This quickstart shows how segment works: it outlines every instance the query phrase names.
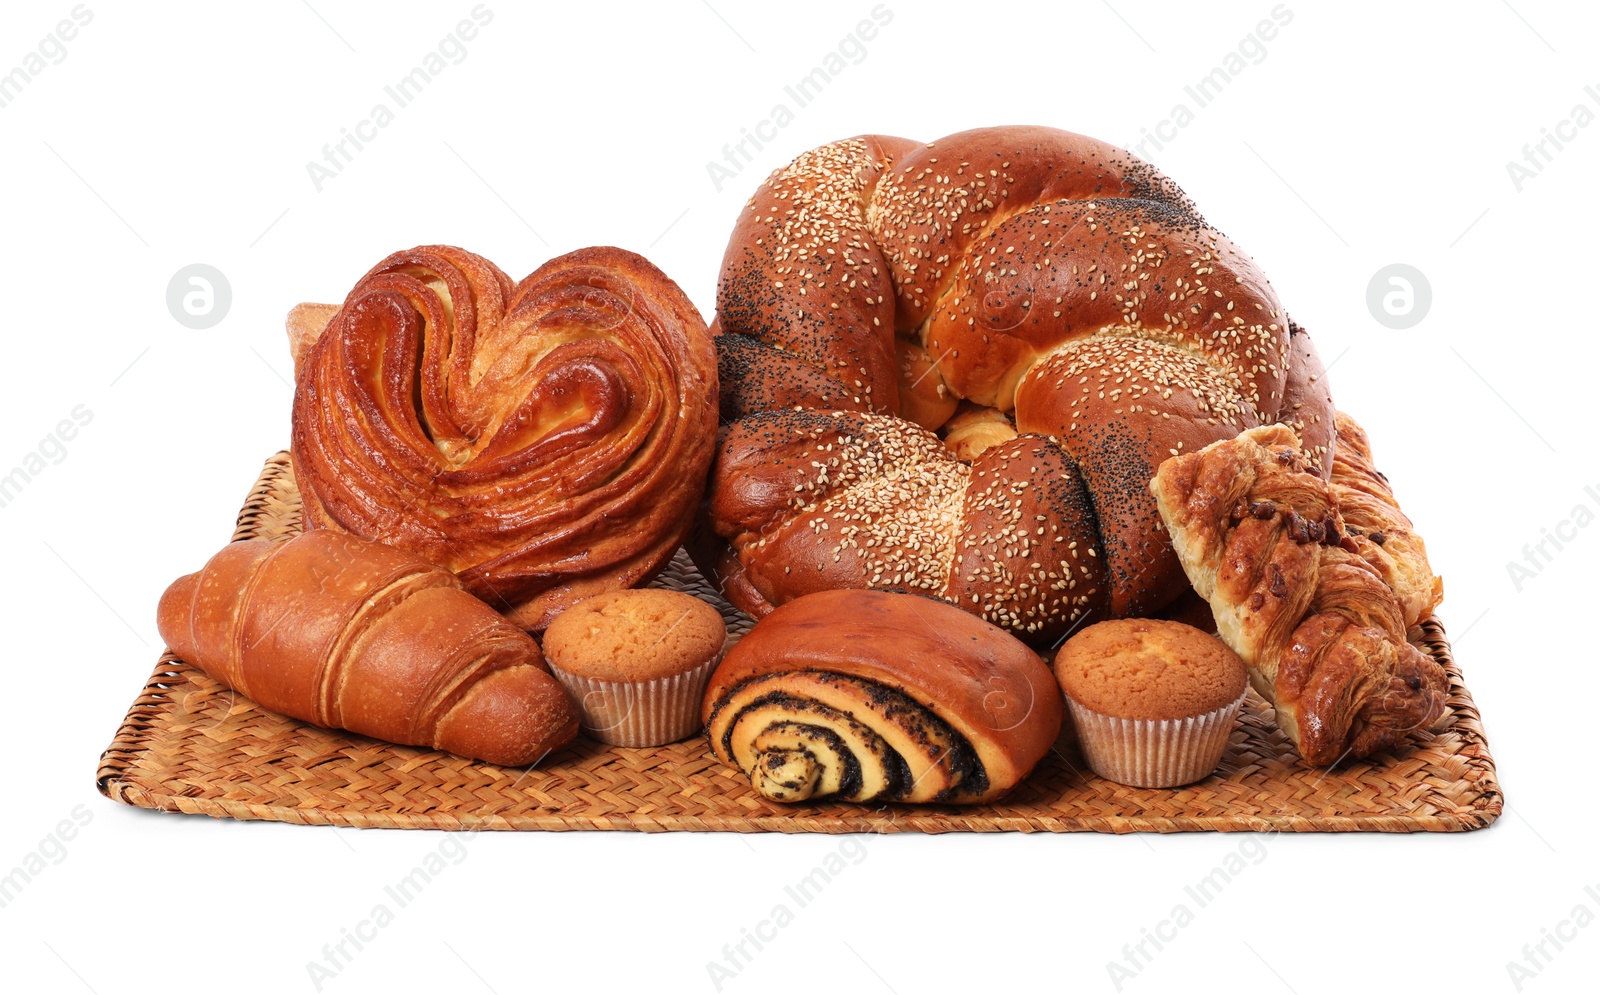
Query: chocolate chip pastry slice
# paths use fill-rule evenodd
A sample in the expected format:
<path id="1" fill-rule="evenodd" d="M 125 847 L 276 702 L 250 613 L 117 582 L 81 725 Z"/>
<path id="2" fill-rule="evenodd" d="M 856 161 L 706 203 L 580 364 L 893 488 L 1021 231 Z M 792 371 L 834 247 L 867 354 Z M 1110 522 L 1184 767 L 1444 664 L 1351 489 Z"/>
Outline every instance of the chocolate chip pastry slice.
<path id="1" fill-rule="evenodd" d="M 1282 425 L 1249 429 L 1239 436 L 1163 462 L 1150 486 L 1184 569 L 1196 591 L 1209 601 L 1220 635 L 1249 665 L 1254 687 L 1276 707 L 1277 722 L 1307 761 L 1324 766 L 1391 747 L 1443 716 L 1448 685 L 1443 669 L 1406 639 L 1410 611 L 1437 604 L 1436 598 L 1418 601 L 1415 590 L 1436 590 L 1420 541 L 1390 550 L 1387 575 L 1374 537 L 1350 534 L 1337 499 L 1365 481 L 1372 501 L 1361 512 L 1375 522 L 1404 520 L 1386 488 L 1372 490 L 1373 476 L 1353 477 L 1352 462 L 1335 463 L 1332 485 L 1310 469 L 1296 433 Z M 1389 586 L 1388 577 L 1407 578 L 1405 601 Z"/>

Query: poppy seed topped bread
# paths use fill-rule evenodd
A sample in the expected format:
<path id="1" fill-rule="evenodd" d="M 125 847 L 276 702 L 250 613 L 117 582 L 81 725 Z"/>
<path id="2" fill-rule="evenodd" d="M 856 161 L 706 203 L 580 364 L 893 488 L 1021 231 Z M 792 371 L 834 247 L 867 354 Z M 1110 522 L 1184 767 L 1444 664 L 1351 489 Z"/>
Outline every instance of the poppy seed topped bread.
<path id="1" fill-rule="evenodd" d="M 1262 270 L 1155 167 L 1108 143 L 1047 127 L 1005 126 L 970 130 L 928 142 L 868 134 L 820 145 L 770 175 L 740 212 L 725 253 L 716 296 L 719 410 L 725 422 L 707 487 L 709 525 L 728 548 L 710 550 L 725 594 L 754 618 L 822 589 L 898 588 L 940 597 L 1038 646 L 1051 646 L 1083 620 L 1154 615 L 1190 587 L 1148 486 L 1163 462 L 1256 426 L 1283 423 L 1297 431 L 1325 479 L 1334 442 L 1334 412 L 1324 369 L 1304 329 L 1292 322 Z"/>
<path id="2" fill-rule="evenodd" d="M 1119 619 L 1094 624 L 1070 639 L 1054 658 L 1057 677 L 1064 690 L 1076 702 L 1099 713 L 1126 719 L 1176 719 L 1204 714 L 1236 701 L 1247 684 L 1247 670 L 1239 656 L 1216 638 L 1183 623 L 1153 619 Z"/>
<path id="3" fill-rule="evenodd" d="M 587 598 L 558 616 L 544 634 L 544 651 L 550 662 L 564 671 L 597 680 L 616 682 L 650 681 L 687 672 L 719 656 L 726 640 L 726 628 L 720 613 L 712 605 L 682 592 L 657 589 L 636 589 L 611 592 Z"/>

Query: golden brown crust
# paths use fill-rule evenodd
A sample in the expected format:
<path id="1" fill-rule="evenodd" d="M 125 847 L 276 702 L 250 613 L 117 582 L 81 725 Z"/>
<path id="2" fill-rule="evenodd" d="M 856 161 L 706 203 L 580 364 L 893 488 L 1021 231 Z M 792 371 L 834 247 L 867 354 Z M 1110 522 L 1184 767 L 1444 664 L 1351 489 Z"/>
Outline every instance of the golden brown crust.
<path id="1" fill-rule="evenodd" d="M 1332 442 L 1332 411 L 1322 370 L 1307 336 L 1292 327 L 1269 284 L 1250 259 L 1204 220 L 1174 183 L 1128 153 L 1089 138 L 1048 128 L 1004 127 L 973 130 L 922 145 L 873 135 L 835 142 L 804 154 L 760 187 L 742 212 L 724 260 L 717 305 L 723 327 L 777 347 L 758 356 L 747 349 L 731 389 L 738 397 L 772 396 L 785 408 L 810 408 L 812 369 L 825 373 L 869 411 L 902 414 L 929 428 L 945 420 L 954 399 L 1016 416 L 1007 429 L 1048 437 L 1063 449 L 1092 499 L 1093 546 L 1109 573 L 1111 615 L 1156 613 L 1187 587 L 1146 486 L 1162 460 L 1282 419 L 1302 427 L 1319 457 Z M 775 567 L 802 567 L 773 557 L 770 532 L 740 526 L 726 535 L 768 599 L 797 596 L 758 579 Z M 899 467 L 906 502 L 927 505 L 948 501 L 946 478 Z M 998 439 L 981 418 L 947 432 L 958 457 L 972 460 Z M 891 538 L 903 526 L 899 514 L 865 522 L 863 536 Z M 754 453 L 721 452 L 748 471 Z M 711 487 L 743 486 L 719 469 Z M 904 359 L 898 381 L 890 359 L 896 347 Z M 757 406 L 740 402 L 735 417 L 755 416 Z M 804 589 L 847 579 L 829 575 Z M 901 335 L 898 348 L 885 336 L 891 327 Z M 790 528 L 782 515 L 766 529 Z"/>
<path id="2" fill-rule="evenodd" d="M 1169 720 L 1202 715 L 1235 702 L 1246 688 L 1247 668 L 1237 654 L 1217 638 L 1179 622 L 1151 619 L 1114 619 L 1089 626 L 1068 640 L 1054 657 L 1054 670 L 1064 692 L 1078 703 L 1102 714 L 1126 719 Z"/>
<path id="3" fill-rule="evenodd" d="M 1443 669 L 1409 643 L 1401 603 L 1348 534 L 1333 490 L 1311 466 L 1289 428 L 1274 424 L 1164 462 L 1151 485 L 1175 549 L 1195 589 L 1210 601 L 1221 638 L 1245 659 L 1257 690 L 1275 704 L 1278 722 L 1308 762 L 1325 765 L 1390 747 L 1443 715 L 1447 685 Z"/>
<path id="4" fill-rule="evenodd" d="M 685 593 L 661 589 L 631 589 L 595 595 L 562 612 L 545 631 L 542 647 L 551 665 L 576 676 L 614 682 L 650 681 L 685 673 L 714 659 L 723 650 L 727 630 L 719 612 L 711 605 Z"/>
<path id="5" fill-rule="evenodd" d="M 305 359 L 339 310 L 337 305 L 302 303 L 292 308 L 286 318 L 286 328 L 290 342 L 290 352 L 297 377 Z"/>
<path id="6" fill-rule="evenodd" d="M 860 391 L 845 386 L 839 379 L 796 355 L 776 348 L 744 335 L 726 334 L 717 338 L 721 420 L 725 423 L 759 412 L 794 408 L 832 410 L 868 411 L 869 407 Z"/>
<path id="7" fill-rule="evenodd" d="M 812 592 L 842 588 L 898 588 L 939 596 L 1036 644 L 1049 644 L 1084 615 L 1104 608 L 1107 590 L 1092 507 L 1077 471 L 1050 440 L 1024 435 L 982 452 L 969 463 L 960 460 L 931 433 L 903 419 L 854 412 L 774 411 L 741 419 L 726 430 L 713 473 L 708 517 L 737 550 L 741 570 L 722 569 L 723 576 L 737 578 L 740 586 L 723 585 L 731 599 L 777 605 Z M 746 598 L 745 585 L 760 598 Z"/>
<path id="8" fill-rule="evenodd" d="M 1027 775 L 1052 746 L 1062 721 L 1059 689 L 1041 659 L 1005 632 L 948 605 L 915 595 L 875 591 L 832 590 L 788 602 L 759 623 L 728 654 L 711 678 L 703 705 L 711 744 L 719 759 L 741 768 L 770 799 L 795 801 L 831 793 L 847 800 L 985 802 L 997 799 Z"/>
<path id="9" fill-rule="evenodd" d="M 724 333 L 747 334 L 805 359 L 864 395 L 870 410 L 898 414 L 899 400 L 894 341 L 895 308 L 888 266 L 870 231 L 868 213 L 874 190 L 889 162 L 915 145 L 905 139 L 869 136 L 818 147 L 773 174 L 745 207 L 731 235 L 718 288 L 718 320 Z"/>
<path id="10" fill-rule="evenodd" d="M 960 459 L 970 461 L 986 450 L 1015 438 L 1018 433 L 1011 420 L 1005 413 L 997 409 L 961 401 L 960 409 L 942 426 L 942 436 L 947 447 Z"/>
<path id="11" fill-rule="evenodd" d="M 1097 525 L 1090 495 L 1078 470 L 1052 440 L 1026 434 L 985 450 L 973 459 L 956 529 L 952 561 L 942 592 L 944 598 L 1037 645 L 1051 645 L 1083 618 L 1104 616 L 1110 596 L 1106 564 L 1096 549 Z"/>
<path id="12" fill-rule="evenodd" d="M 959 400 L 946 386 L 933 357 L 917 342 L 904 338 L 896 338 L 896 344 L 899 377 L 898 390 L 901 416 L 927 429 L 939 429 L 955 414 Z"/>
<path id="13" fill-rule="evenodd" d="M 708 514 L 701 512 L 685 538 L 684 547 L 704 579 L 715 589 L 720 590 L 732 606 L 755 619 L 763 618 L 774 607 L 749 584 L 744 568 L 730 544 L 711 530 Z"/>
<path id="14" fill-rule="evenodd" d="M 985 239 L 1017 216 L 1055 204 L 1107 198 L 1135 198 L 1193 213 L 1193 205 L 1172 181 L 1129 153 L 1091 138 L 1047 127 L 1005 126 L 970 130 L 906 149 L 894 158 L 876 192 L 872 211 L 873 233 L 888 259 L 898 301 L 897 328 L 909 331 L 940 311 L 942 299 Z M 983 316 L 992 327 L 1004 327 L 1015 317 L 1007 307 L 1021 308 L 1025 299 L 987 300 L 988 294 L 958 303 L 973 306 L 969 314 Z"/>
<path id="15" fill-rule="evenodd" d="M 645 582 L 671 558 L 697 505 L 715 442 L 717 381 L 714 350 L 699 314 L 677 286 L 640 256 L 615 248 L 587 248 L 550 261 L 516 286 L 494 264 L 461 249 L 429 246 L 394 254 L 363 277 L 301 365 L 294 408 L 293 455 L 309 528 L 332 528 L 387 542 L 454 570 L 468 588 L 526 628 L 541 629 L 559 610 L 585 596 Z"/>
<path id="16" fill-rule="evenodd" d="M 1416 534 L 1409 518 L 1399 508 L 1386 478 L 1374 465 L 1370 442 L 1364 430 L 1346 413 L 1336 412 L 1338 445 L 1335 451 L 1330 485 L 1357 553 L 1381 576 L 1399 599 L 1407 628 L 1432 613 L 1443 598 L 1443 580 L 1433 574 L 1422 538 Z"/>
<path id="17" fill-rule="evenodd" d="M 1338 439 L 1333 402 L 1327 374 L 1309 334 L 1291 319 L 1288 370 L 1279 420 L 1295 432 L 1311 465 L 1326 479 L 1330 477 L 1333 467 L 1332 457 Z"/>
<path id="18" fill-rule="evenodd" d="M 176 580 L 163 595 L 158 613 L 158 629 L 176 655 L 264 707 L 298 719 L 403 744 L 430 747 L 505 765 L 530 765 L 577 734 L 577 711 L 548 671 L 534 640 L 466 591 L 450 572 L 399 550 L 330 530 L 317 530 L 280 543 L 252 540 L 229 544 L 199 572 Z"/>

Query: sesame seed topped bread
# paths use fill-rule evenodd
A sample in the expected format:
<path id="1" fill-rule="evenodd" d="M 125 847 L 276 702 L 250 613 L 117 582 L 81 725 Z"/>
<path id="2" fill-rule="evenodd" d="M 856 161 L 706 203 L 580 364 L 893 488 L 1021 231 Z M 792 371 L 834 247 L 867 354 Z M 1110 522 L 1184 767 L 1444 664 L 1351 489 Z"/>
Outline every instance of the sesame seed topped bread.
<path id="1" fill-rule="evenodd" d="M 726 640 L 726 627 L 719 612 L 708 603 L 685 593 L 662 589 L 631 589 L 598 595 L 586 599 L 559 615 L 544 634 L 543 649 L 551 664 L 564 671 L 603 681 L 649 681 L 684 673 L 718 657 Z"/>
<path id="2" fill-rule="evenodd" d="M 1047 643 L 1066 631 L 1082 612 L 1103 609 L 1107 587 L 1089 495 L 1068 457 L 1045 437 L 1020 435 L 966 464 L 932 434 L 900 418 L 856 412 L 778 411 L 742 418 L 726 430 L 709 507 L 717 530 L 732 539 L 742 572 L 724 571 L 723 591 L 730 601 L 759 618 L 777 604 L 817 591 L 845 588 L 898 588 L 943 598 L 1033 643 Z"/>
<path id="3" fill-rule="evenodd" d="M 1074 700 L 1100 713 L 1127 719 L 1176 719 L 1208 713 L 1238 699 L 1247 686 L 1247 669 L 1240 657 L 1215 637 L 1180 622 L 1152 619 L 1119 619 L 1093 624 L 1069 639 L 1054 658 L 1056 676 L 1064 691 Z"/>
<path id="4" fill-rule="evenodd" d="M 1294 425 L 1324 475 L 1334 435 L 1331 399 L 1317 354 L 1249 257 L 1205 221 L 1175 183 L 1129 153 L 1089 138 L 1049 128 L 1003 127 L 964 132 L 930 143 L 869 135 L 814 148 L 769 177 L 741 212 L 726 252 L 717 296 L 724 432 L 710 482 L 710 524 L 738 556 L 729 598 L 756 616 L 794 598 L 824 588 L 901 586 L 945 598 L 1037 645 L 1053 642 L 1082 617 L 1153 615 L 1188 588 L 1147 486 L 1163 459 L 1277 421 Z"/>

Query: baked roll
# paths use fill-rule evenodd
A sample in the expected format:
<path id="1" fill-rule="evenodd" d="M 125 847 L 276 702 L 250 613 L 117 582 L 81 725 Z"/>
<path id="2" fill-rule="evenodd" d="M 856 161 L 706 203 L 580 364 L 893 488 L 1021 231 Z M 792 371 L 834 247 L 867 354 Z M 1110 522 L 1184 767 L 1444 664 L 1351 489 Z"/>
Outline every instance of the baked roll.
<path id="1" fill-rule="evenodd" d="M 1336 461 L 1332 486 L 1310 468 L 1295 433 L 1283 425 L 1250 429 L 1239 436 L 1166 461 L 1150 485 L 1178 556 L 1195 590 L 1210 603 L 1219 636 L 1245 660 L 1257 691 L 1275 706 L 1277 722 L 1308 763 L 1328 765 L 1388 748 L 1443 716 L 1449 684 L 1441 666 L 1407 640 L 1407 608 L 1363 551 L 1376 541 L 1351 535 L 1335 495 L 1357 486 Z M 1409 569 L 1431 577 L 1424 562 Z"/>
<path id="2" fill-rule="evenodd" d="M 1058 687 L 1042 660 L 1014 637 L 951 605 L 920 596 L 893 592 L 837 590 L 813 594 L 784 605 L 757 624 L 724 658 L 707 687 L 704 709 L 711 746 L 718 759 L 741 770 L 764 798 L 785 803 L 817 799 L 973 804 L 995 801 L 1024 779 L 1050 749 L 1060 729 L 1063 711 Z"/>
<path id="3" fill-rule="evenodd" d="M 684 535 L 702 492 L 717 428 L 717 362 L 704 321 L 681 290 L 643 257 L 617 248 L 587 248 L 552 260 L 516 285 L 490 261 L 456 247 L 427 246 L 391 255 L 360 280 L 319 337 L 306 330 L 320 312 L 301 308 L 291 317 L 291 339 L 300 345 L 291 445 L 308 527 L 335 529 L 388 543 L 454 570 L 468 589 L 527 629 L 540 630 L 560 611 L 588 594 L 643 584 L 667 563 Z"/>

